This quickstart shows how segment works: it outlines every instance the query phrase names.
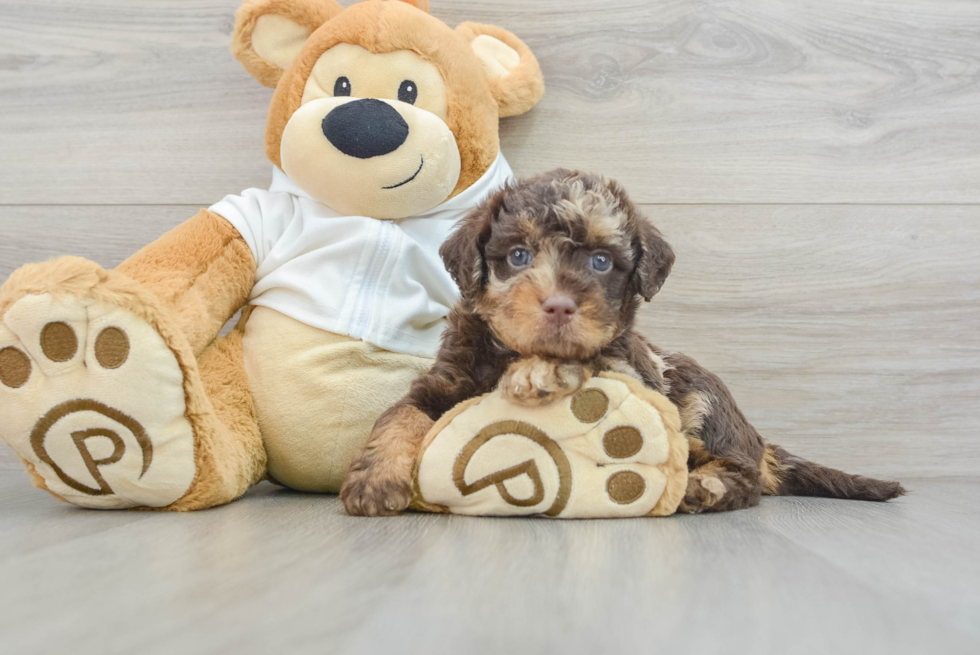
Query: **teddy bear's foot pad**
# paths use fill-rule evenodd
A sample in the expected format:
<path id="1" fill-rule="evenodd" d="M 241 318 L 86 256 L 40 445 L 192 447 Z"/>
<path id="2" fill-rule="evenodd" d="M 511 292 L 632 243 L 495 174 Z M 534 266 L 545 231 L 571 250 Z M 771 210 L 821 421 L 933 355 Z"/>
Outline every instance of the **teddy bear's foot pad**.
<path id="1" fill-rule="evenodd" d="M 0 322 L 0 436 L 40 475 L 49 491 L 73 503 L 92 508 L 165 507 L 187 493 L 195 474 L 193 429 L 185 416 L 183 374 L 173 353 L 150 325 L 125 309 L 77 296 L 25 295 L 6 312 Z"/>
<path id="2" fill-rule="evenodd" d="M 670 514 L 676 509 L 686 482 L 687 443 L 679 431 L 679 417 L 666 399 L 629 378 L 594 377 L 574 396 L 539 407 L 513 405 L 498 391 L 457 409 L 435 426 L 425 440 L 416 475 L 417 509 L 465 514 L 492 515 L 539 515 L 562 518 L 620 517 Z"/>

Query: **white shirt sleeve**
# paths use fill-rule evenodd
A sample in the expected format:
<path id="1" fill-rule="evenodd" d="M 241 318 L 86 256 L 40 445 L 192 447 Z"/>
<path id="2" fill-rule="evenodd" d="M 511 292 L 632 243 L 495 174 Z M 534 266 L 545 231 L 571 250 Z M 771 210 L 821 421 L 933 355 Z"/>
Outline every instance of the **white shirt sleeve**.
<path id="1" fill-rule="evenodd" d="M 229 195 L 208 209 L 227 220 L 240 233 L 253 253 L 257 267 L 261 266 L 263 262 L 299 211 L 296 198 L 286 193 L 276 193 L 261 189 L 253 188 L 243 191 L 241 195 Z"/>

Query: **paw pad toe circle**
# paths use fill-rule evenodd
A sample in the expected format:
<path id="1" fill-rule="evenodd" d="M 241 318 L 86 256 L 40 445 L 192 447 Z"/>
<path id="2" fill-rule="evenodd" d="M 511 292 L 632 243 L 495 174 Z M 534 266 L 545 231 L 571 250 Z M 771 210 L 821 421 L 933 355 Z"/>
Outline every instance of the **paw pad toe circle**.
<path id="1" fill-rule="evenodd" d="M 128 359 L 130 348 L 129 340 L 125 332 L 116 327 L 107 327 L 99 334 L 95 342 L 94 350 L 96 359 L 103 368 L 110 369 L 117 369 Z"/>
<path id="2" fill-rule="evenodd" d="M 625 505 L 634 502 L 642 496 L 646 488 L 646 485 L 642 476 L 634 471 L 626 470 L 615 473 L 608 478 L 606 485 L 606 489 L 609 496 L 616 503 Z"/>
<path id="3" fill-rule="evenodd" d="M 593 423 L 599 421 L 605 414 L 608 409 L 609 403 L 609 399 L 605 393 L 601 390 L 596 388 L 586 388 L 579 392 L 572 398 L 571 405 L 571 411 L 580 422 L 587 423 Z"/>
<path id="4" fill-rule="evenodd" d="M 78 347 L 78 339 L 73 329 L 64 322 L 50 322 L 41 330 L 40 342 L 42 350 L 49 359 L 55 362 L 65 362 L 69 360 L 76 354 Z"/>
<path id="5" fill-rule="evenodd" d="M 26 354 L 14 347 L 7 347 L 0 350 L 0 380 L 5 386 L 16 389 L 27 383 L 31 373 L 31 364 L 29 359 Z"/>
<path id="6" fill-rule="evenodd" d="M 605 452 L 611 457 L 619 459 L 631 457 L 639 453 L 643 445 L 643 438 L 639 431 L 635 428 L 631 426 L 621 426 L 612 429 L 605 433 L 602 441 Z"/>

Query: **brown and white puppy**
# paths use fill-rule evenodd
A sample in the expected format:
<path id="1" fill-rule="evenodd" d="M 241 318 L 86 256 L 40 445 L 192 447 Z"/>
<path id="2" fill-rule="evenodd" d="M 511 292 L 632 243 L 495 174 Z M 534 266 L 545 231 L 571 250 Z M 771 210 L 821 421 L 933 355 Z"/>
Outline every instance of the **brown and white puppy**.
<path id="1" fill-rule="evenodd" d="M 412 467 L 422 439 L 435 420 L 457 403 L 499 387 L 515 401 L 527 404 L 548 403 L 573 393 L 592 375 L 604 369 L 627 373 L 667 396 L 679 407 L 683 429 L 690 440 L 689 483 L 680 511 L 690 513 L 733 510 L 757 505 L 761 495 L 803 495 L 882 501 L 904 494 L 901 484 L 847 474 L 797 457 L 777 446 L 766 443 L 740 411 L 724 383 L 689 357 L 657 348 L 632 329 L 640 300 L 648 301 L 661 289 L 675 258 L 670 247 L 649 220 L 638 211 L 618 184 L 598 176 L 558 169 L 505 187 L 472 212 L 440 250 L 444 261 L 460 287 L 462 299 L 453 311 L 434 367 L 414 382 L 408 395 L 379 419 L 365 448 L 354 461 L 340 494 L 349 513 L 357 515 L 392 515 L 406 508 L 410 500 Z"/>

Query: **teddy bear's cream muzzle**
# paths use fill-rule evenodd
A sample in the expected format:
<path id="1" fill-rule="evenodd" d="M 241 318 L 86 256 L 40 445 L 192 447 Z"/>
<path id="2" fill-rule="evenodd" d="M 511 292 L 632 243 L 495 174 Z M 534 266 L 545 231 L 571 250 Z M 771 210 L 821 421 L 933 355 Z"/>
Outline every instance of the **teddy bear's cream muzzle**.
<path id="1" fill-rule="evenodd" d="M 459 179 L 461 160 L 455 137 L 446 123 L 433 113 L 398 100 L 346 97 L 332 97 L 313 100 L 300 107 L 289 120 L 284 131 L 281 146 L 281 159 L 284 172 L 319 202 L 347 215 L 360 215 L 383 219 L 403 218 L 421 213 L 434 207 L 448 198 Z"/>

